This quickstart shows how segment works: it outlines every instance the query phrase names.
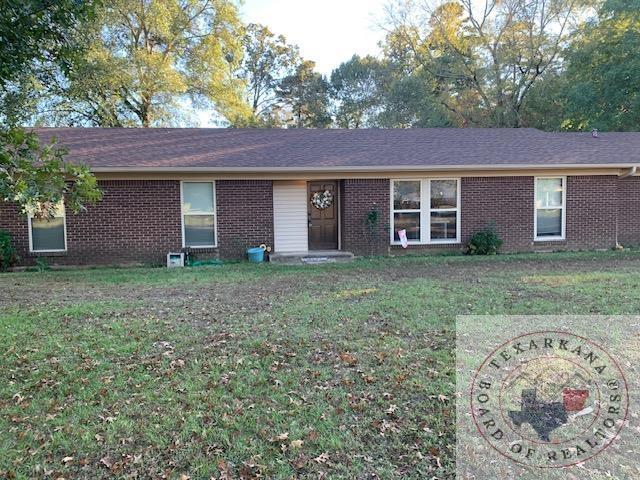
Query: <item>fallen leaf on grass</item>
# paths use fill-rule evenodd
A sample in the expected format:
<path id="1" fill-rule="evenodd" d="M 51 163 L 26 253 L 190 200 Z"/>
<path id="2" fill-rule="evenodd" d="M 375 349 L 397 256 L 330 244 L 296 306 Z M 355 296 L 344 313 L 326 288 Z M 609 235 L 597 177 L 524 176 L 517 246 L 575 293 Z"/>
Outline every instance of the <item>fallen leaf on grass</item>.
<path id="1" fill-rule="evenodd" d="M 177 360 L 172 360 L 169 365 L 169 369 L 172 370 L 184 367 L 185 363 L 186 362 L 182 359 L 175 359 Z"/>
<path id="2" fill-rule="evenodd" d="M 304 442 L 302 441 L 304 440 L 292 440 L 290 444 L 291 448 L 296 449 L 297 449 L 301 448 Z"/>
<path id="3" fill-rule="evenodd" d="M 71 462 L 72 462 L 74 457 L 70 456 L 69 456 L 62 458 L 62 463 L 66 465 L 67 464 Z"/>
<path id="4" fill-rule="evenodd" d="M 358 362 L 357 358 L 353 355 L 348 352 L 345 352 L 340 354 L 340 360 L 350 366 L 355 366 Z"/>
<path id="5" fill-rule="evenodd" d="M 289 434 L 288 432 L 284 432 L 284 433 L 278 435 L 270 440 L 272 442 L 282 442 L 288 440 Z"/>
<path id="6" fill-rule="evenodd" d="M 253 480 L 259 478 L 252 468 L 249 467 L 245 465 L 241 465 L 238 471 L 239 478 L 242 480 Z"/>
<path id="7" fill-rule="evenodd" d="M 375 379 L 373 376 L 369 375 L 364 375 L 363 373 L 362 377 L 365 382 L 369 384 L 374 383 Z"/>
<path id="8" fill-rule="evenodd" d="M 230 465 L 226 462 L 223 460 L 221 460 L 217 463 L 217 467 L 220 473 L 220 480 L 225 480 L 230 479 L 232 478 L 232 474 Z"/>
<path id="9" fill-rule="evenodd" d="M 323 464 L 328 462 L 329 460 L 329 455 L 325 452 L 313 459 L 318 463 Z"/>
<path id="10" fill-rule="evenodd" d="M 294 462 L 294 467 L 299 470 L 304 468 L 307 464 L 309 459 L 308 458 L 308 457 L 303 454 L 302 453 Z"/>

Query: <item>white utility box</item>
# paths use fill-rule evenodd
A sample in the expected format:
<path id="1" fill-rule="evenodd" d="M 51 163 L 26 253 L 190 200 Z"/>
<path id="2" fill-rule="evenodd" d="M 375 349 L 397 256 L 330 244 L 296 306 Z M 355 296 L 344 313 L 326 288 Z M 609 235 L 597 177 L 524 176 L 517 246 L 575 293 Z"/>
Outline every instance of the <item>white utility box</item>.
<path id="1" fill-rule="evenodd" d="M 169 268 L 180 267 L 184 267 L 184 263 L 185 255 L 184 253 L 168 253 L 167 256 L 167 267 Z"/>

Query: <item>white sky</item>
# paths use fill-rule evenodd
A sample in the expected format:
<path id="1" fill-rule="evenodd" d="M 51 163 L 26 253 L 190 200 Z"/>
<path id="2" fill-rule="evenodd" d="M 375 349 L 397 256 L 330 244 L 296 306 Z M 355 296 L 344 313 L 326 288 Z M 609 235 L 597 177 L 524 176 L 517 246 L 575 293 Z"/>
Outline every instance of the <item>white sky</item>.
<path id="1" fill-rule="evenodd" d="M 349 59 L 356 53 L 360 55 L 379 53 L 378 42 L 384 38 L 384 32 L 377 26 L 384 18 L 384 6 L 387 0 L 244 0 L 244 4 L 241 8 L 245 22 L 266 24 L 275 34 L 283 34 L 289 43 L 299 45 L 303 58 L 315 61 L 319 72 L 329 75 L 331 71 L 341 63 Z"/>

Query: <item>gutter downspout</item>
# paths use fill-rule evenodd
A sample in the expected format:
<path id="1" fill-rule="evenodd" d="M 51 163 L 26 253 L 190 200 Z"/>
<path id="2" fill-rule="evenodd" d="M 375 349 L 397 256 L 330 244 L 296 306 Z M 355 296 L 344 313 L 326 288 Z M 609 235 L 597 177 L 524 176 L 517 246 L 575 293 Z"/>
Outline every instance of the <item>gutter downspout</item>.
<path id="1" fill-rule="evenodd" d="M 615 237 L 615 249 L 620 251 L 623 247 L 619 242 L 618 237 L 619 239 L 619 222 L 618 213 L 616 214 Z M 619 179 L 623 179 L 631 177 L 635 175 L 637 171 L 637 166 L 633 166 L 628 170 L 624 173 L 619 173 Z"/>
<path id="2" fill-rule="evenodd" d="M 638 166 L 632 166 L 627 172 L 623 173 L 620 174 L 619 177 L 621 179 L 627 178 L 635 175 L 637 171 Z"/>

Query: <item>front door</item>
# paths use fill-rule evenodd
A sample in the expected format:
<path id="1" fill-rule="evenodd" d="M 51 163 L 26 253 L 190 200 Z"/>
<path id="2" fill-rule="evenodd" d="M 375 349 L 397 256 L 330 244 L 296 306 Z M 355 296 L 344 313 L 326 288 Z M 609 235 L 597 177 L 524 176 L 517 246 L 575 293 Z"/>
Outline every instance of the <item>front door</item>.
<path id="1" fill-rule="evenodd" d="M 315 182 L 308 182 L 308 220 L 309 230 L 308 237 L 310 250 L 336 250 L 338 246 L 338 190 L 336 181 L 319 181 Z"/>

